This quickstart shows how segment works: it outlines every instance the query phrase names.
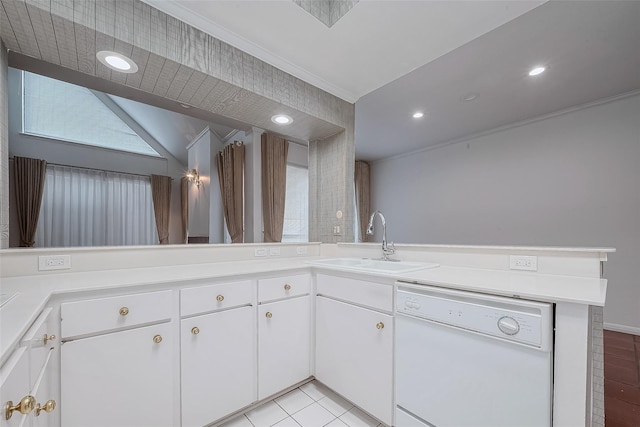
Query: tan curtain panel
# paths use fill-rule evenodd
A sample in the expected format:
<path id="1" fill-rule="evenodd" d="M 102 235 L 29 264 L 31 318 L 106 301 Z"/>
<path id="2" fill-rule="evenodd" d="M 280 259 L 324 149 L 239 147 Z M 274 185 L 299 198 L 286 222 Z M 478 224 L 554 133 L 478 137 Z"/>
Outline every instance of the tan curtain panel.
<path id="1" fill-rule="evenodd" d="M 151 178 L 152 196 L 157 230 L 160 244 L 169 244 L 169 227 L 170 211 L 171 189 L 171 177 L 156 175 L 152 175 Z"/>
<path id="2" fill-rule="evenodd" d="M 286 172 L 288 149 L 288 143 L 285 139 L 265 133 L 261 137 L 262 195 L 264 234 L 264 242 L 281 242 L 283 233 L 286 187 Z"/>
<path id="3" fill-rule="evenodd" d="M 30 158 L 18 157 L 14 157 L 14 179 L 19 231 L 20 233 L 20 247 L 34 247 L 36 230 L 38 222 L 44 189 L 46 169 L 46 161 Z"/>
<path id="4" fill-rule="evenodd" d="M 358 217 L 360 238 L 362 242 L 366 242 L 368 238 L 366 231 L 371 212 L 370 203 L 370 167 L 368 163 L 363 161 L 355 161 L 355 184 L 356 208 Z"/>
<path id="5" fill-rule="evenodd" d="M 181 211 L 182 233 L 182 242 L 186 244 L 188 241 L 188 196 L 189 190 L 188 186 L 189 182 L 187 177 L 182 177 L 180 182 L 181 186 Z"/>
<path id="6" fill-rule="evenodd" d="M 217 156 L 218 175 L 225 220 L 229 234 L 233 243 L 243 243 L 243 238 L 244 216 L 243 209 L 245 148 L 242 142 L 238 141 L 234 141 L 234 143 L 226 146 Z"/>

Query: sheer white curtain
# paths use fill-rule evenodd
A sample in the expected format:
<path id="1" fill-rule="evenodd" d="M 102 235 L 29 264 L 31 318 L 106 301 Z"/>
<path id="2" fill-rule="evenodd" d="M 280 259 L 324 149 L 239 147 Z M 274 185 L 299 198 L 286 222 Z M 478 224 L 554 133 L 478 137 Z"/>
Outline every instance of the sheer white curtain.
<path id="1" fill-rule="evenodd" d="M 36 236 L 36 247 L 144 245 L 158 244 L 152 198 L 150 181 L 148 177 L 54 165 L 47 165 L 45 187 Z"/>

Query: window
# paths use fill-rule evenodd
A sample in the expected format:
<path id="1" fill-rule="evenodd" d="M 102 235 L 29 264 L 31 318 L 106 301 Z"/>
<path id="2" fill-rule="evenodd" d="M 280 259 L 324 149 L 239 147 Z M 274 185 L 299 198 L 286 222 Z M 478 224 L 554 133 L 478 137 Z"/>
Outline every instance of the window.
<path id="1" fill-rule="evenodd" d="M 285 210 L 283 232 L 282 242 L 308 242 L 308 169 L 301 167 L 288 164 L 286 175 L 286 187 Z"/>
<path id="2" fill-rule="evenodd" d="M 23 132 L 34 135 L 70 142 L 159 157 L 161 156 L 87 88 L 74 85 L 28 72 L 23 72 Z"/>
<path id="3" fill-rule="evenodd" d="M 36 233 L 36 247 L 149 245 L 158 243 L 150 180 L 148 177 L 126 174 L 53 165 L 47 165 L 43 198 Z"/>

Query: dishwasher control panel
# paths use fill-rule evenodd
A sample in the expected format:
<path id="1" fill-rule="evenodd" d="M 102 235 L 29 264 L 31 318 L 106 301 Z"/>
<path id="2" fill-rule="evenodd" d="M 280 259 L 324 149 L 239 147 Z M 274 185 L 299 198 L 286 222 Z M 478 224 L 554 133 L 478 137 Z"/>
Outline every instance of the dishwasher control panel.
<path id="1" fill-rule="evenodd" d="M 454 290 L 443 290 L 439 288 L 423 286 L 419 289 L 398 286 L 396 292 L 396 312 L 476 332 L 501 338 L 545 349 L 551 345 L 552 339 L 552 305 L 547 303 L 534 302 Z"/>

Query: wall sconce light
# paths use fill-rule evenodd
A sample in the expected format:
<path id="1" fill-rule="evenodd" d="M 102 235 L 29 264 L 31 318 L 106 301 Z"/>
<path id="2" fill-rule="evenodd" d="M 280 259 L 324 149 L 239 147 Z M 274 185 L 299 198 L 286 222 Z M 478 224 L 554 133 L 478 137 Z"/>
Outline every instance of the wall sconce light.
<path id="1" fill-rule="evenodd" d="M 187 172 L 186 176 L 190 182 L 194 184 L 199 188 L 201 183 L 200 178 L 199 180 L 199 175 L 196 169 L 195 168 Z"/>

